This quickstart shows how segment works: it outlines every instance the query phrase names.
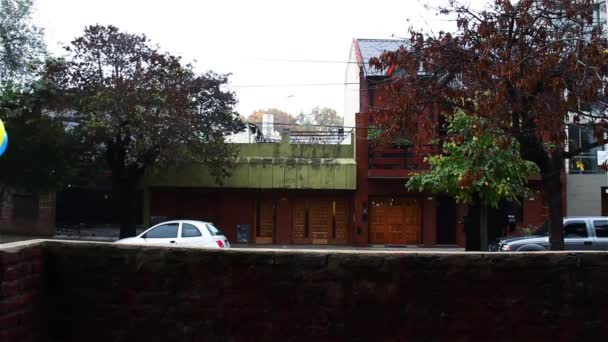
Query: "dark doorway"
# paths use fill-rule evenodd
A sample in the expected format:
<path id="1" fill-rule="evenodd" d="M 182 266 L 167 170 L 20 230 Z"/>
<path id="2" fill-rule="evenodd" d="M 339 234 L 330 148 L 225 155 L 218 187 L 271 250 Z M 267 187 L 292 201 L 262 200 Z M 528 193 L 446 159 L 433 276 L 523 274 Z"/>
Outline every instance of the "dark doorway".
<path id="1" fill-rule="evenodd" d="M 437 212 L 437 244 L 444 245 L 449 245 L 456 244 L 456 231 L 457 209 L 456 201 L 452 198 L 447 197 L 439 198 L 439 206 Z"/>
<path id="2" fill-rule="evenodd" d="M 114 197 L 111 189 L 91 188 L 83 188 L 69 187 L 57 193 L 56 204 L 56 220 L 58 225 L 69 225 L 82 224 L 91 226 L 100 225 L 118 225 L 120 222 L 118 212 L 118 202 Z M 136 212 L 136 224 L 142 224 L 143 202 L 143 192 L 139 190 L 138 194 Z"/>

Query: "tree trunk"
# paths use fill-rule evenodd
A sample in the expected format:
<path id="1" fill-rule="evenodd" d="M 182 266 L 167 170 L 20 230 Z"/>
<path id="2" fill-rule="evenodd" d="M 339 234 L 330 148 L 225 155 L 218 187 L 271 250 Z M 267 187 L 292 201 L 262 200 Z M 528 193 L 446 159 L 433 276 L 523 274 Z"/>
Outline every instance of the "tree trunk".
<path id="1" fill-rule="evenodd" d="M 116 210 L 120 223 L 120 229 L 119 238 L 124 238 L 131 237 L 136 235 L 136 231 L 137 187 L 144 174 L 144 168 L 137 165 L 128 165 L 126 162 L 126 155 L 125 142 L 118 137 L 115 142 L 107 142 L 106 159 L 112 171 L 112 181 L 113 189 L 118 207 Z"/>
<path id="2" fill-rule="evenodd" d="M 554 158 L 550 163 L 550 167 L 542 171 L 542 180 L 543 188 L 546 198 L 549 211 L 549 220 L 550 250 L 564 250 L 563 213 L 562 188 L 561 171 L 564 167 L 561 158 Z"/>
<path id="3" fill-rule="evenodd" d="M 136 223 L 137 193 L 136 184 L 133 184 L 128 181 L 119 181 L 116 186 L 118 187 L 115 192 L 119 194 L 118 199 L 118 204 L 119 206 L 118 211 L 120 222 L 120 232 L 119 237 L 122 238 L 132 237 L 136 235 Z"/>
<path id="4" fill-rule="evenodd" d="M 549 211 L 549 222 L 550 250 L 564 250 L 563 231 L 562 188 L 561 173 L 564 169 L 564 165 L 565 161 L 561 152 L 557 150 L 551 152 L 547 151 L 539 137 L 534 134 L 528 134 L 519 137 L 522 150 L 522 157 L 537 164 L 541 172 L 543 192 L 546 199 Z M 529 125 L 526 129 L 534 129 L 535 125 Z"/>
<path id="5" fill-rule="evenodd" d="M 483 251 L 487 251 L 489 250 L 488 243 L 488 208 L 486 204 L 480 203 L 480 250 Z"/>
<path id="6" fill-rule="evenodd" d="M 477 202 L 469 207 L 469 210 L 464 222 L 466 239 L 466 251 L 480 251 L 480 207 Z"/>

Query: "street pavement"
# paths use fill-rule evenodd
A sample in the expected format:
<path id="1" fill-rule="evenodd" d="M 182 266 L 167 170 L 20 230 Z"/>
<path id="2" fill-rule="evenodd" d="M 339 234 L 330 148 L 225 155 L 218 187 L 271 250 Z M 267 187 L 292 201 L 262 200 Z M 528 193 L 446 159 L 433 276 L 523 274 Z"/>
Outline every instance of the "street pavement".
<path id="1" fill-rule="evenodd" d="M 351 251 L 359 250 L 378 251 L 434 251 L 439 252 L 450 251 L 454 252 L 461 251 L 465 249 L 458 246 L 436 246 L 431 248 L 419 246 L 395 246 L 373 245 L 362 247 L 358 246 L 338 245 L 270 245 L 240 244 L 234 243 L 230 245 L 235 248 L 269 249 L 290 250 L 328 250 Z M 28 236 L 12 234 L 0 234 L 0 244 L 35 239 L 53 239 L 83 241 L 111 242 L 118 240 L 119 234 L 119 229 L 114 227 L 98 227 L 94 228 L 84 228 L 80 229 L 74 228 L 58 228 L 56 235 L 51 237 L 32 236 Z M 141 233 L 145 229 L 139 228 L 136 233 Z"/>

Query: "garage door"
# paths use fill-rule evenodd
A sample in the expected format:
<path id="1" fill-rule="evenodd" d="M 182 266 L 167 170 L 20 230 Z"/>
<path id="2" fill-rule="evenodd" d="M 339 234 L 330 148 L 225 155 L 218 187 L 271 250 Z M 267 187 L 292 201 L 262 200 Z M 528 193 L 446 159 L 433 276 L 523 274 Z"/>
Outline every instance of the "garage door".
<path id="1" fill-rule="evenodd" d="M 421 241 L 421 210 L 419 201 L 416 199 L 405 199 L 384 198 L 372 200 L 370 211 L 370 240 L 372 244 L 419 244 Z"/>

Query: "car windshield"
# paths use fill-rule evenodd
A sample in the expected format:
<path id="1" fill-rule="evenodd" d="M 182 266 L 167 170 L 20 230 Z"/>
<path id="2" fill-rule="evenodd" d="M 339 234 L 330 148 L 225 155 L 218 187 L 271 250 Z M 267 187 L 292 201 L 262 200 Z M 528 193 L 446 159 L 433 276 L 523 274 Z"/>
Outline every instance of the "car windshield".
<path id="1" fill-rule="evenodd" d="M 212 236 L 216 236 L 223 235 L 225 234 L 219 229 L 212 224 L 210 223 L 209 223 L 206 225 L 208 230 Z"/>

